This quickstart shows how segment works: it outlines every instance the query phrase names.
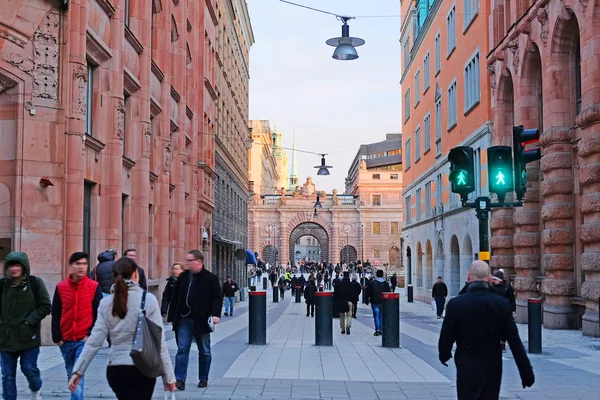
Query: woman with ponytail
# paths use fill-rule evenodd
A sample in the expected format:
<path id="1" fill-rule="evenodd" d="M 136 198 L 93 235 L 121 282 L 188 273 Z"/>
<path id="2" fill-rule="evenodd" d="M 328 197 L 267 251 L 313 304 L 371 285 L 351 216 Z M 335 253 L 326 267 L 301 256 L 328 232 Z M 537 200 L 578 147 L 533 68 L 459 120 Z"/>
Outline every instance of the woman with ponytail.
<path id="1" fill-rule="evenodd" d="M 109 385 L 119 400 L 151 400 L 157 379 L 144 376 L 135 366 L 130 354 L 144 290 L 139 286 L 138 267 L 134 260 L 124 257 L 116 262 L 114 268 L 114 283 L 111 289 L 111 294 L 100 301 L 96 323 L 73 369 L 73 374 L 69 382 L 69 389 L 73 392 L 77 387 L 86 370 L 102 345 L 109 334 L 112 339 L 112 345 L 109 349 L 107 375 Z M 162 375 L 165 391 L 176 391 L 174 373 L 167 347 L 163 330 L 161 343 Z M 145 305 L 146 317 L 158 325 L 163 326 L 160 307 L 157 298 L 147 292 Z"/>

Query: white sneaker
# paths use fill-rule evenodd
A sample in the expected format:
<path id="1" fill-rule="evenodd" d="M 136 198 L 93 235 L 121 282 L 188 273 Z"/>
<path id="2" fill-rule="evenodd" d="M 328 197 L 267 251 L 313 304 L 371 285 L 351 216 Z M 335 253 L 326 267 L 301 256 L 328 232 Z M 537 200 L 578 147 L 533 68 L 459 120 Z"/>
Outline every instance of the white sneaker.
<path id="1" fill-rule="evenodd" d="M 36 392 L 32 392 L 31 400 L 42 400 L 42 397 L 41 390 L 40 390 Z"/>

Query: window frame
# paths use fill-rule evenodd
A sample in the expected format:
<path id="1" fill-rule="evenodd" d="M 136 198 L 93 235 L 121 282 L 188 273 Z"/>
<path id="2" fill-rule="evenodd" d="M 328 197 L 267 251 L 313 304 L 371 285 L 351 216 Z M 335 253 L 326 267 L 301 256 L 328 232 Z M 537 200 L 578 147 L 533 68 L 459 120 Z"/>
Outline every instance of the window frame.
<path id="1" fill-rule="evenodd" d="M 422 126 L 418 125 L 415 130 L 415 164 L 419 162 L 421 158 L 421 127 Z"/>
<path id="2" fill-rule="evenodd" d="M 423 95 L 427 92 L 431 85 L 430 84 L 430 51 L 428 48 L 428 50 L 424 57 L 423 62 Z"/>
<path id="3" fill-rule="evenodd" d="M 87 71 L 86 94 L 86 99 L 85 132 L 87 136 L 93 137 L 93 124 L 94 120 L 93 116 L 94 96 L 94 84 L 97 68 L 97 66 L 88 59 L 87 62 Z"/>
<path id="4" fill-rule="evenodd" d="M 435 53 L 436 61 L 435 68 L 436 68 L 434 77 L 435 76 L 436 78 L 439 74 L 441 70 L 441 30 L 438 30 L 438 31 L 435 38 Z"/>
<path id="5" fill-rule="evenodd" d="M 424 121 L 423 128 L 423 139 L 424 149 L 423 153 L 424 155 L 431 151 L 431 146 L 431 114 L 429 111 L 425 116 Z"/>
<path id="6" fill-rule="evenodd" d="M 447 128 L 448 133 L 457 126 L 458 119 L 457 110 L 457 81 L 455 77 L 451 82 L 447 89 L 448 105 Z"/>
<path id="7" fill-rule="evenodd" d="M 371 197 L 371 202 L 372 206 L 382 206 L 382 195 L 380 194 L 372 194 Z M 375 199 L 377 196 L 379 199 L 378 204 L 376 204 Z"/>
<path id="8" fill-rule="evenodd" d="M 372 224 L 372 235 L 381 235 L 381 222 L 375 221 L 373 221 Z M 376 228 L 375 230 L 376 225 L 378 227 L 376 233 Z"/>
<path id="9" fill-rule="evenodd" d="M 455 51 L 457 42 L 456 37 L 456 3 L 453 3 L 448 12 L 446 20 L 446 28 L 448 35 L 446 42 L 447 46 L 447 54 L 446 59 L 449 59 L 454 52 Z"/>

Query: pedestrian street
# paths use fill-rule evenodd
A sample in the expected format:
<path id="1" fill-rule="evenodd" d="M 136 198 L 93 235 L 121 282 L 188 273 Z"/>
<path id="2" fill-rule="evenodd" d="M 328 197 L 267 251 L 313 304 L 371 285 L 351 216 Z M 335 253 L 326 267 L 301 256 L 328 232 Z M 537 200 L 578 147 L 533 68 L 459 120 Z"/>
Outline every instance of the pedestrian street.
<path id="1" fill-rule="evenodd" d="M 248 301 L 236 303 L 233 317 L 224 317 L 212 337 L 212 363 L 208 389 L 196 388 L 198 369 L 196 348 L 192 345 L 187 389 L 176 393 L 176 399 L 362 399 L 456 399 L 455 370 L 452 360 L 446 368 L 437 359 L 437 342 L 442 320 L 437 320 L 430 305 L 421 302 L 407 303 L 403 288 L 399 289 L 401 301 L 400 349 L 381 348 L 381 337 L 373 337 L 373 321 L 370 307 L 359 303 L 358 319 L 353 319 L 351 335 L 340 335 L 338 318 L 333 320 L 334 346 L 315 347 L 314 318 L 306 317 L 306 303 L 296 303 L 288 290 L 283 301 L 273 304 L 270 287 L 267 293 L 267 346 L 248 346 Z M 509 349 L 504 357 L 504 371 L 501 399 L 597 399 L 600 388 L 600 343 L 597 339 L 583 337 L 579 331 L 544 331 L 544 354 L 529 355 L 537 378 L 533 388 L 523 389 Z M 40 367 L 44 381 L 43 392 L 45 398 L 59 397 L 68 399 L 67 381 L 62 358 L 57 347 L 43 347 L 40 357 Z M 106 363 L 108 348 L 103 348 L 93 362 L 85 377 L 85 398 L 115 398 L 106 381 Z M 165 325 L 170 353 L 174 360 L 176 345 L 169 325 Z M 19 371 L 18 382 L 20 396 L 29 396 L 24 377 Z M 160 378 L 153 398 L 165 399 Z M 519 329 L 526 348 L 527 328 L 520 324 Z"/>

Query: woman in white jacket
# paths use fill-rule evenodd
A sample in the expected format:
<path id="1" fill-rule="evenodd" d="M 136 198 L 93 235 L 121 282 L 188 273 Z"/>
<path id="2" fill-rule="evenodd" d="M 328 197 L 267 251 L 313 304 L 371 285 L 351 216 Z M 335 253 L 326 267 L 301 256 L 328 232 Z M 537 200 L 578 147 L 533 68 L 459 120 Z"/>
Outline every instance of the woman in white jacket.
<path id="1" fill-rule="evenodd" d="M 73 392 L 77 387 L 83 375 L 109 334 L 113 342 L 108 355 L 107 377 L 109 385 L 119 400 L 132 399 L 151 400 L 157 378 L 150 378 L 143 375 L 135 366 L 130 354 L 144 290 L 138 284 L 139 278 L 137 264 L 131 259 L 124 257 L 116 262 L 113 269 L 115 282 L 111 289 L 111 295 L 102 299 L 99 306 L 97 319 L 92 331 L 73 369 L 73 374 L 69 382 L 69 389 Z M 163 330 L 161 341 L 161 355 L 163 366 L 163 380 L 165 391 L 174 392 L 176 380 L 166 344 Z M 147 292 L 145 305 L 146 317 L 158 325 L 163 325 L 160 307 L 156 297 Z"/>

